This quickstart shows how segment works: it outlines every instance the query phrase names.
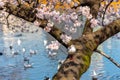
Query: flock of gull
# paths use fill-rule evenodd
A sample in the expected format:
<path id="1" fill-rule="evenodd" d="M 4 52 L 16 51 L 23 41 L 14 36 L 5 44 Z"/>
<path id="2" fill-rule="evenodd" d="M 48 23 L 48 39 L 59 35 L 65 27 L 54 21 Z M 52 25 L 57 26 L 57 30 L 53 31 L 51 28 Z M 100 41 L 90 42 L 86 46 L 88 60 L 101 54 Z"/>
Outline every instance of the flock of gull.
<path id="1" fill-rule="evenodd" d="M 16 45 L 20 47 L 22 43 L 22 40 L 19 38 L 18 38 L 15 43 L 17 43 L 15 45 L 11 44 L 8 46 L 9 51 L 10 51 L 10 56 L 14 58 L 17 56 L 22 55 L 23 66 L 24 70 L 26 70 L 34 67 L 33 66 L 34 63 L 31 63 L 31 57 L 39 53 L 37 52 L 39 51 L 31 49 L 27 50 L 26 49 L 25 47 L 21 47 L 20 50 L 17 50 L 15 49 Z M 55 57 L 57 54 L 57 52 L 52 52 L 48 51 L 48 57 Z M 3 50 L 4 51 L 0 51 L 0 56 L 5 56 L 3 55 L 8 56 L 9 56 L 9 54 L 5 53 L 7 52 Z M 59 69 L 60 65 L 65 61 L 63 60 L 59 60 L 58 63 L 58 68 L 56 69 Z M 44 80 L 50 80 L 50 78 L 46 76 L 45 76 Z M 44 45 L 48 44 L 46 43 L 48 42 L 44 42 Z M 27 52 L 28 51 L 30 52 Z"/>
<path id="2" fill-rule="evenodd" d="M 25 48 L 22 48 L 23 57 L 24 67 L 25 70 L 29 68 L 32 68 L 33 67 L 33 63 L 30 63 L 30 57 L 32 57 L 32 56 L 37 54 L 37 50 L 34 50 L 30 49 L 29 52 L 29 56 L 25 56 L 26 50 Z M 14 57 L 18 55 L 20 55 L 20 51 L 19 50 L 17 51 L 14 50 L 14 46 L 12 45 L 9 46 L 10 54 L 13 58 Z M 7 52 L 6 54 L 5 51 L 2 52 L 0 52 L 0 56 L 4 55 L 8 56 Z M 22 41 L 19 39 L 17 41 L 17 45 L 20 46 Z"/>

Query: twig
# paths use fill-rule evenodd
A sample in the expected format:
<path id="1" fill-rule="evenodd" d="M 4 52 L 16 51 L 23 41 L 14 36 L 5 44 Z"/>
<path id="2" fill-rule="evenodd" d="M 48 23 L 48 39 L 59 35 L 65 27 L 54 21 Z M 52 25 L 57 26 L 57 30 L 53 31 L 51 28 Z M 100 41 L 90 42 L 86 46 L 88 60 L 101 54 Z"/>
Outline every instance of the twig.
<path id="1" fill-rule="evenodd" d="M 10 14 L 8 14 L 6 18 L 7 22 L 7 25 L 9 29 L 9 23 L 8 18 Z"/>
<path id="2" fill-rule="evenodd" d="M 112 62 L 114 64 L 119 68 L 120 68 L 120 64 L 118 63 L 112 58 L 108 55 L 101 51 L 97 49 L 97 50 L 94 51 L 102 55 Z"/>
<path id="3" fill-rule="evenodd" d="M 103 24 L 104 20 L 106 11 L 109 6 L 113 1 L 114 0 L 111 0 L 107 6 L 105 7 L 105 11 L 103 13 L 102 22 L 102 26 L 104 26 L 104 22 Z"/>

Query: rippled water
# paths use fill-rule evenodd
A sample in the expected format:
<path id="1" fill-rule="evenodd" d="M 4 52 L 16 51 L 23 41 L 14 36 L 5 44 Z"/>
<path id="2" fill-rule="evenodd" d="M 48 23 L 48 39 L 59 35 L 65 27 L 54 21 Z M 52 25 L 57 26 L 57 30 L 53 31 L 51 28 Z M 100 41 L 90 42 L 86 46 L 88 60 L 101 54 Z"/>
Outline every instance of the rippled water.
<path id="1" fill-rule="evenodd" d="M 58 61 L 61 60 L 65 59 L 66 55 L 65 49 L 62 46 L 59 51 L 58 49 L 58 54 L 54 57 L 52 57 L 52 58 L 48 56 L 48 53 L 45 48 L 43 41 L 44 40 L 48 39 L 48 37 L 44 31 L 40 30 L 36 33 L 24 33 L 6 34 L 0 33 L 0 52 L 4 52 L 4 54 L 0 56 L 0 80 L 44 80 L 45 76 L 52 78 L 52 77 L 57 71 L 57 69 Z M 81 80 L 91 80 L 92 76 L 94 72 L 95 71 L 97 75 L 95 76 L 99 79 L 97 80 L 120 80 L 120 69 L 118 68 L 114 65 L 108 60 L 100 55 L 96 53 L 92 56 L 92 60 L 91 65 L 88 71 L 83 75 Z M 103 45 L 98 48 L 102 50 L 106 53 L 113 57 L 116 61 L 120 63 L 120 41 L 117 39 L 110 39 L 103 43 Z M 34 66 L 32 68 L 26 69 L 24 67 L 24 57 L 28 57 L 30 59 L 30 63 Z M 30 56 L 30 50 L 36 50 L 38 54 Z M 12 51 L 17 52 L 18 52 L 18 55 L 12 55 Z M 21 45 L 18 44 L 19 39 L 21 41 Z M 12 44 L 13 48 L 11 51 L 10 47 Z M 25 53 L 21 50 L 23 50 L 23 47 L 26 51 Z M 51 39 L 50 36 L 49 39 Z"/>

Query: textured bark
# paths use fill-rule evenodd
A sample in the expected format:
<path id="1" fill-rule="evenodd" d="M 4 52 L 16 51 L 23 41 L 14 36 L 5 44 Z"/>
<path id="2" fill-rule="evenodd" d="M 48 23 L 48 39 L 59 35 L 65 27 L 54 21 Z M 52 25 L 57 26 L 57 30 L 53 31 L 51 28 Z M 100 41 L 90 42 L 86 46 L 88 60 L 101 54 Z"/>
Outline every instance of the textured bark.
<path id="1" fill-rule="evenodd" d="M 92 55 L 94 48 L 95 50 L 97 46 L 93 38 L 93 34 L 89 34 L 89 35 L 84 36 L 76 40 L 74 40 L 72 41 L 75 46 L 77 50 L 75 53 L 69 53 L 68 56 L 65 61 L 60 68 L 57 73 L 53 78 L 53 80 L 79 80 L 81 76 L 89 67 L 91 59 L 91 55 Z"/>
<path id="2" fill-rule="evenodd" d="M 107 39 L 114 35 L 115 34 L 119 32 L 120 32 L 120 19 L 114 21 L 113 22 L 108 25 L 107 25 L 103 28 L 95 32 L 87 34 L 83 36 L 77 40 L 72 41 L 75 46 L 77 50 L 75 53 L 69 53 L 68 58 L 67 56 L 66 60 L 61 67 L 58 72 L 53 78 L 53 80 L 79 80 L 80 76 L 89 68 L 89 65 L 91 60 L 91 56 L 94 50 L 96 50 L 97 46 L 98 46 Z"/>
<path id="3" fill-rule="evenodd" d="M 5 7 L 7 12 L 16 16 L 24 19 L 31 22 L 35 21 L 36 17 L 36 15 L 35 15 L 37 12 L 33 7 L 32 5 L 22 4 L 18 5 L 14 5 L 10 3 L 6 3 Z"/>
<path id="4" fill-rule="evenodd" d="M 93 30 L 93 28 L 91 26 L 90 20 L 87 20 L 84 27 L 83 33 L 84 35 L 92 32 Z"/>
<path id="5" fill-rule="evenodd" d="M 120 19 L 118 19 L 109 24 L 105 26 L 99 30 L 95 32 L 94 33 L 94 38 L 98 46 L 100 44 L 110 37 L 119 32 L 120 32 Z"/>
<path id="6" fill-rule="evenodd" d="M 84 31 L 86 31 L 83 33 L 88 33 L 75 40 L 73 40 L 69 43 L 68 44 L 64 44 L 60 38 L 61 30 L 60 30 L 54 26 L 53 29 L 48 33 L 50 34 L 62 44 L 67 48 L 69 46 L 73 44 L 74 46 L 75 44 L 76 52 L 72 53 L 69 53 L 64 63 L 63 63 L 58 71 L 53 78 L 53 80 L 79 80 L 79 79 L 81 76 L 89 67 L 91 59 L 91 56 L 93 52 L 97 47 L 99 45 L 104 41 L 113 35 L 119 32 L 120 30 L 120 19 L 117 20 L 113 22 L 108 25 L 107 25 L 103 28 L 95 32 L 92 32 L 92 29 L 89 28 L 90 24 L 90 22 L 88 19 L 85 26 L 86 26 Z M 31 6 L 21 5 L 17 6 L 7 3 L 5 7 L 7 8 L 7 12 L 9 12 L 11 14 L 15 15 L 28 21 L 32 22 L 36 20 L 36 15 L 35 17 L 36 10 Z M 80 1 L 82 6 L 86 6 L 86 5 L 90 6 L 91 10 L 91 14 L 92 13 L 94 17 L 96 17 L 98 10 L 100 2 L 100 0 L 78 0 Z M 46 26 L 47 22 L 47 20 L 39 20 L 43 23 L 40 25 L 43 29 Z"/>

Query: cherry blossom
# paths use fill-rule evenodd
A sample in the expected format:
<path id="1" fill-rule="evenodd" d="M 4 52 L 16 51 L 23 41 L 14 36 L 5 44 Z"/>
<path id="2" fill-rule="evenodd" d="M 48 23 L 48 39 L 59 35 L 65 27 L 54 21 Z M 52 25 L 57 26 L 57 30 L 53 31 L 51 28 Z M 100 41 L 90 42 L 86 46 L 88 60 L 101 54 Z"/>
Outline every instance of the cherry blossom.
<path id="1" fill-rule="evenodd" d="M 85 16 L 90 14 L 90 8 L 87 6 L 81 8 L 82 10 L 82 15 L 84 15 Z"/>
<path id="2" fill-rule="evenodd" d="M 67 44 L 72 38 L 72 37 L 65 34 L 62 34 L 60 37 L 65 44 Z"/>
<path id="3" fill-rule="evenodd" d="M 61 22 L 62 20 L 65 24 L 69 24 L 71 22 L 70 15 L 68 14 L 62 13 L 59 18 L 61 19 Z"/>
<path id="4" fill-rule="evenodd" d="M 74 27 L 77 27 L 81 26 L 82 23 L 80 21 L 76 20 L 75 19 L 74 25 L 73 23 Z"/>
<path id="5" fill-rule="evenodd" d="M 34 25 L 39 26 L 41 23 L 36 20 L 34 21 Z"/>
<path id="6" fill-rule="evenodd" d="M 0 1 L 0 7 L 3 7 L 5 3 Z"/>
<path id="7" fill-rule="evenodd" d="M 91 19 L 93 17 L 92 14 L 90 14 L 85 16 L 89 19 Z"/>
<path id="8" fill-rule="evenodd" d="M 90 14 L 90 8 L 87 6 L 83 6 L 85 7 L 79 7 L 79 8 L 78 12 L 82 14 L 84 16 L 86 16 L 86 18 L 91 19 L 92 18 L 92 14 Z"/>
<path id="9" fill-rule="evenodd" d="M 49 19 L 52 15 L 51 13 L 47 11 L 48 12 L 44 12 L 44 17 L 45 19 Z"/>
<path id="10" fill-rule="evenodd" d="M 58 50 L 60 46 L 59 42 L 57 41 L 51 41 L 51 44 L 47 45 L 46 48 L 47 49 L 49 49 L 53 51 L 54 50 Z"/>
<path id="11" fill-rule="evenodd" d="M 36 16 L 41 19 L 44 19 L 44 17 L 43 13 L 37 13 Z"/>
<path id="12" fill-rule="evenodd" d="M 46 26 L 44 29 L 46 32 L 50 32 L 51 31 L 51 27 Z"/>
<path id="13" fill-rule="evenodd" d="M 78 18 L 78 14 L 77 16 L 76 12 L 72 12 L 74 13 L 70 14 L 70 18 L 73 20 L 79 19 Z"/>
<path id="14" fill-rule="evenodd" d="M 61 17 L 54 17 L 53 19 L 55 22 L 60 24 L 61 22 Z"/>
<path id="15" fill-rule="evenodd" d="M 54 10 L 51 12 L 55 18 L 55 15 L 57 18 L 60 14 L 60 12 L 55 10 Z"/>
<path id="16" fill-rule="evenodd" d="M 90 23 L 91 21 L 91 26 L 92 28 L 98 25 L 98 20 L 94 18 L 92 19 L 91 19 Z"/>
<path id="17" fill-rule="evenodd" d="M 47 32 L 50 32 L 54 24 L 53 22 L 49 21 L 48 20 L 47 26 L 43 29 Z"/>
<path id="18" fill-rule="evenodd" d="M 54 23 L 50 21 L 48 21 L 47 26 L 49 27 L 53 27 Z"/>

